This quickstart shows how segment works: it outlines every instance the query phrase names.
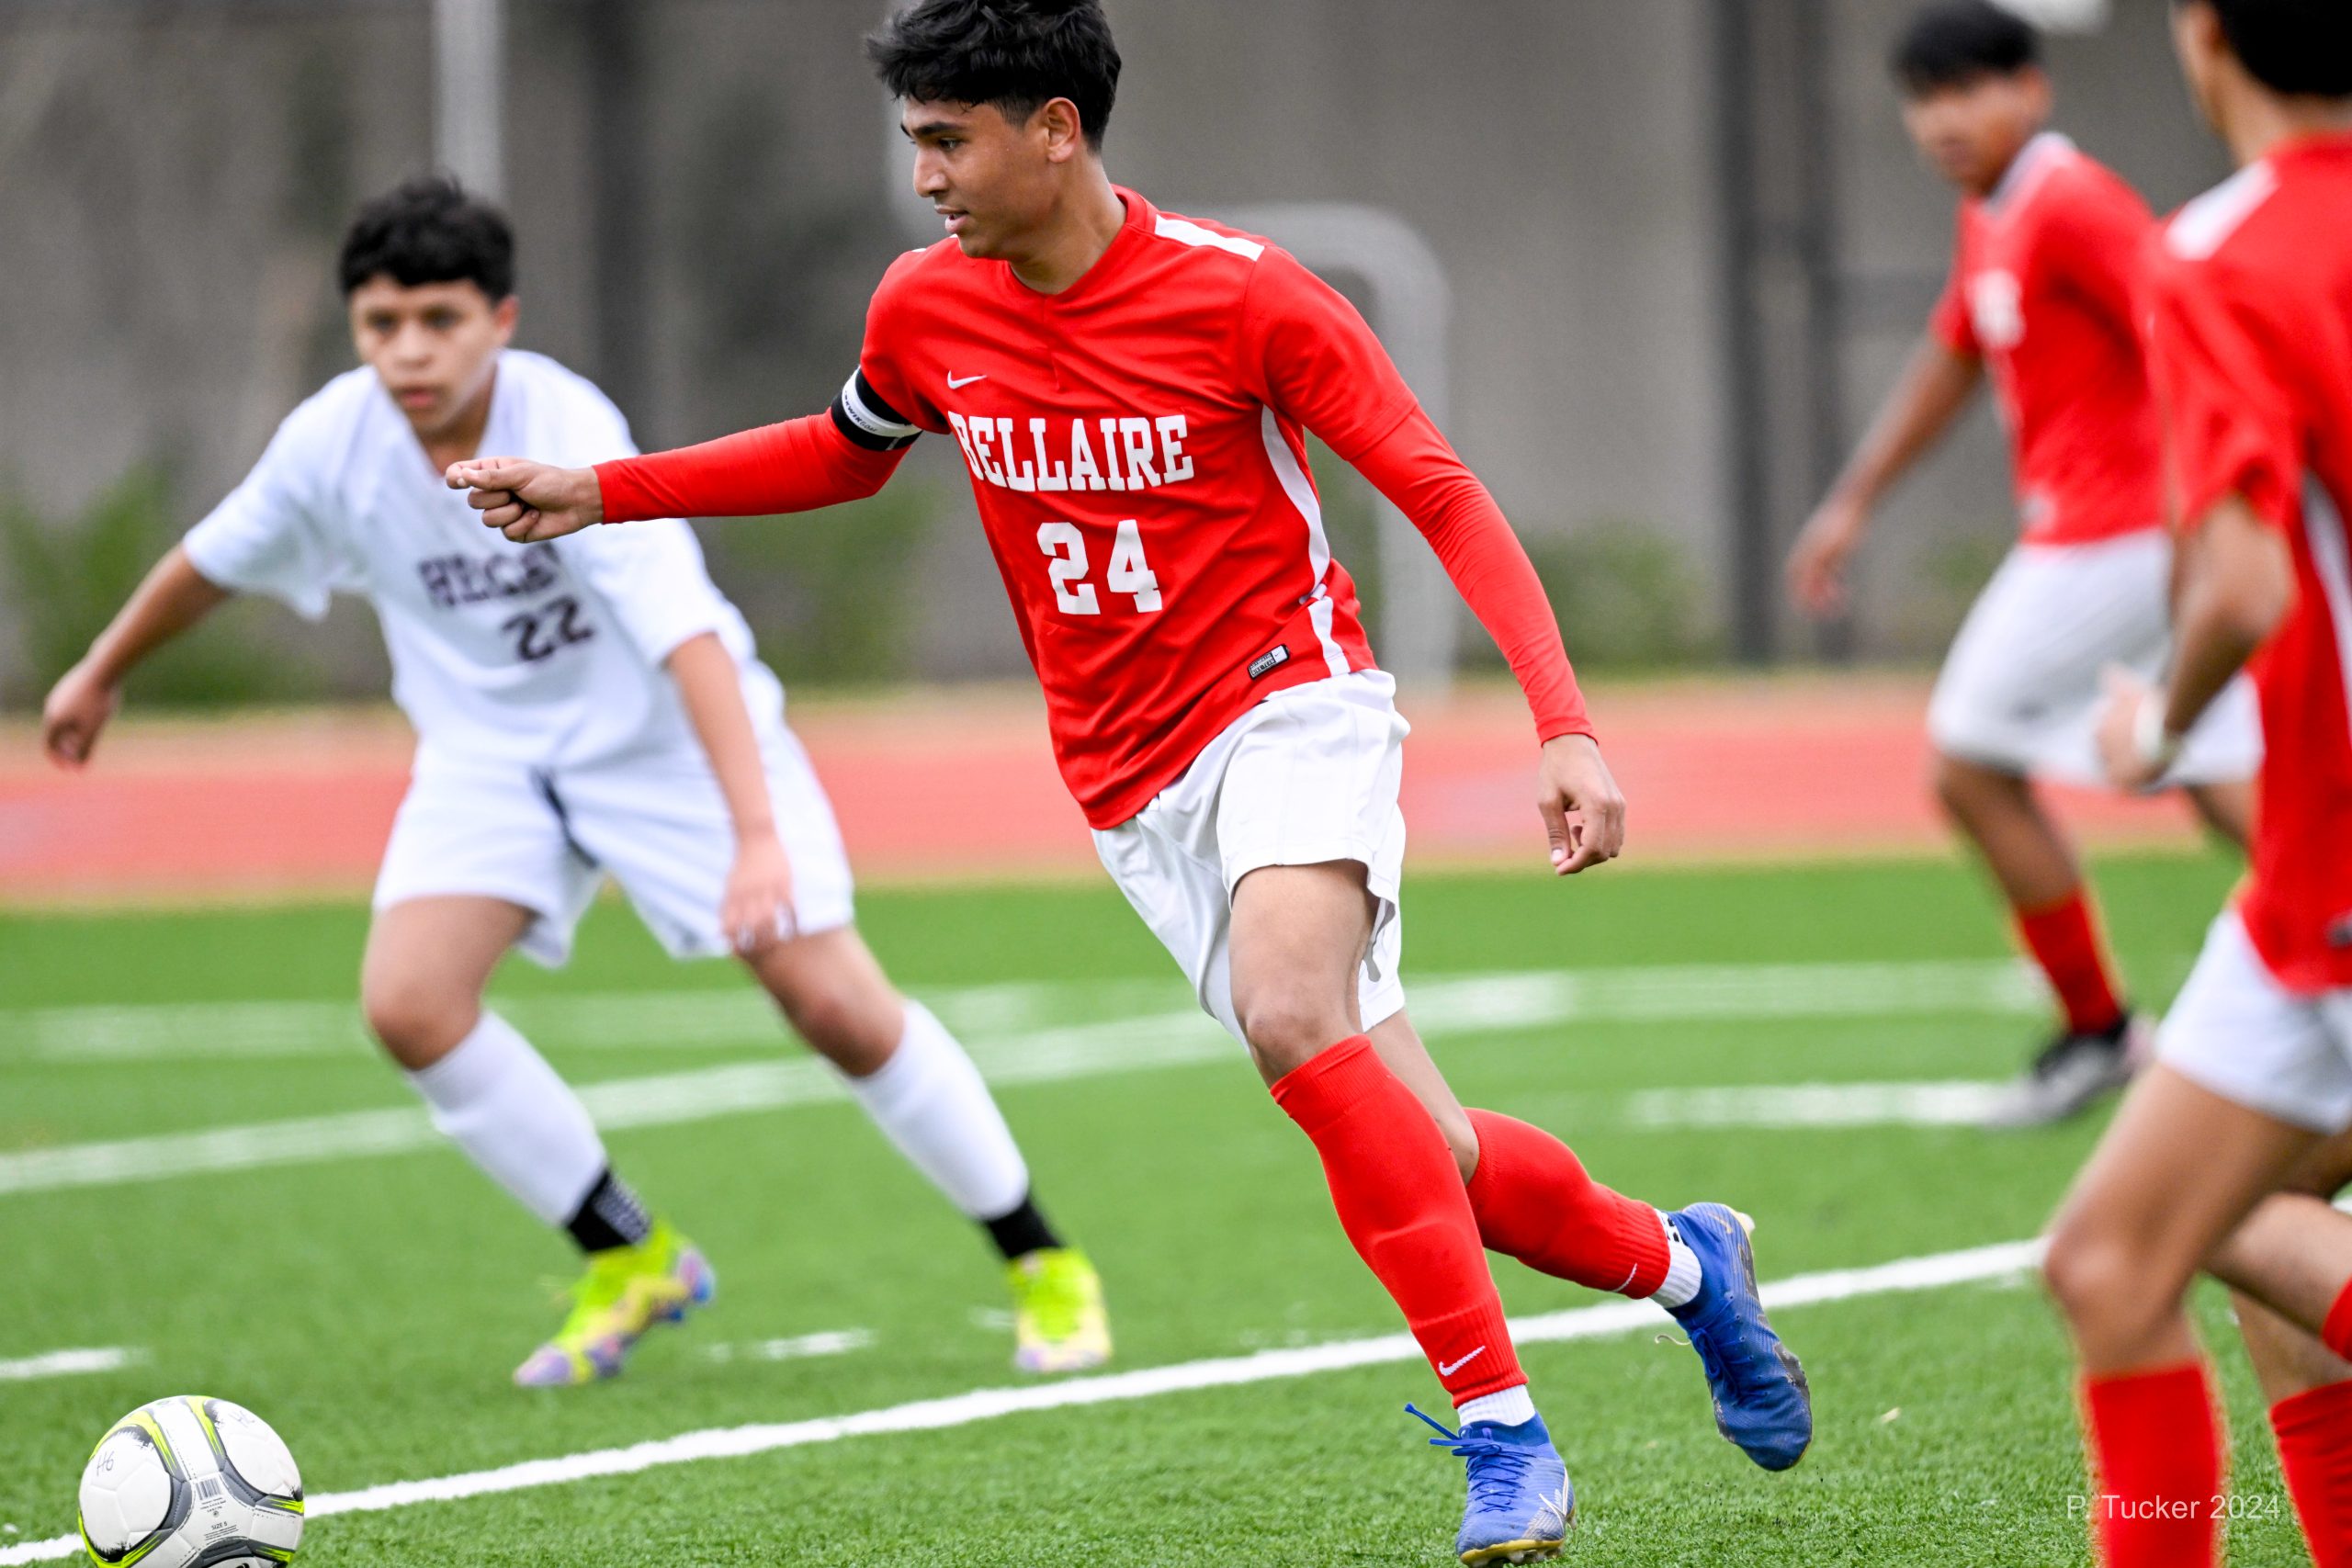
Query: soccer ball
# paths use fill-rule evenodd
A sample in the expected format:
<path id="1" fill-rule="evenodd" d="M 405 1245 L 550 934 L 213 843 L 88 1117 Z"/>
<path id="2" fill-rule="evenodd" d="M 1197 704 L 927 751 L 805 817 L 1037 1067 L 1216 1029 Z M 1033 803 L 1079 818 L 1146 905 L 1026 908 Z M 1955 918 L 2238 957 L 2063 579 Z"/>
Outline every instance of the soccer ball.
<path id="1" fill-rule="evenodd" d="M 79 1525 L 89 1555 L 96 1563 L 143 1568 L 265 1568 L 291 1561 L 304 1524 L 303 1493 L 297 1467 L 286 1445 L 262 1419 L 227 1400 L 183 1395 L 143 1404 L 114 1424 L 100 1440 L 84 1471 L 79 1490 Z"/>

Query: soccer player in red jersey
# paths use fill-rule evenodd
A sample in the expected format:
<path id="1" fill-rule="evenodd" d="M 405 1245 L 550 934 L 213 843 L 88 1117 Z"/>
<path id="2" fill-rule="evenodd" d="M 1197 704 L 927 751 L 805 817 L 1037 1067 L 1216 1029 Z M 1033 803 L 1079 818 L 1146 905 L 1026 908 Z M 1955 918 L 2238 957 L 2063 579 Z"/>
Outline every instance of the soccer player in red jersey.
<path id="1" fill-rule="evenodd" d="M 1108 179 L 1099 153 L 1120 63 L 1098 0 L 921 0 L 869 44 L 916 148 L 915 186 L 944 220 L 949 238 L 893 264 L 872 301 L 860 363 L 830 412 L 643 459 L 568 470 L 514 459 L 458 464 L 449 477 L 512 539 L 548 538 L 594 524 L 667 514 L 759 514 L 819 507 L 874 492 L 921 433 L 953 434 L 1047 705 L 1057 757 L 1114 878 L 1188 974 L 1204 1008 L 1248 1046 L 1278 1102 L 1317 1147 L 1343 1230 L 1397 1303 L 1462 1417 L 1439 1441 L 1468 1461 L 1469 1499 L 1456 1549 L 1465 1562 L 1536 1561 L 1557 1552 L 1574 1507 L 1566 1474 L 1530 1397 L 1483 1252 L 1500 1250 L 1550 1274 L 1666 1305 L 1701 1352 L 1722 1430 L 1767 1469 L 1794 1464 L 1812 1437 L 1803 1372 L 1763 1317 L 1743 1217 L 1717 1203 L 1669 1213 L 1601 1188 L 1549 1133 L 1457 1101 L 1404 1015 L 1397 906 L 1404 829 L 1396 803 L 1406 727 L 1370 651 L 1351 577 L 1332 558 L 1306 457 L 1310 432 L 1355 466 L 1414 520 L 1506 655 L 1531 704 L 1553 871 L 1577 874 L 1619 853 L 1624 818 L 1542 588 L 1501 512 L 1430 422 L 1357 312 L 1297 262 L 1264 239 L 1164 211 Z"/>
<path id="2" fill-rule="evenodd" d="M 2194 724 L 2243 668 L 2253 672 L 2269 749 L 2260 774 L 2251 876 L 2211 935 L 2164 1030 L 2156 1062 L 2133 1089 L 2055 1221 L 2045 1270 L 2079 1348 L 2094 1488 L 2092 1526 L 2109 1568 L 2213 1564 L 2223 1515 L 2224 1438 L 2211 1378 L 2182 1306 L 2188 1282 L 2243 1219 L 2352 1122 L 2352 561 L 2345 520 L 2352 514 L 2352 11 L 2339 0 L 2187 0 L 2176 12 L 2176 39 L 2195 97 L 2243 167 L 2236 176 L 2186 209 L 2164 229 L 2149 277 L 2151 354 L 2182 542 L 2174 664 L 2162 689 L 2125 684 L 2100 727 L 2101 750 L 2115 782 L 2134 787 L 2162 774 Z M 2317 1560 L 2331 1568 L 2352 1561 L 2352 1390 L 2340 1381 L 2284 1402 L 2274 1415 L 2286 1470 Z M 2342 1339 L 2346 1272 L 2341 1245 L 2276 1262 L 2249 1337 L 2268 1336 L 2280 1320 Z"/>
<path id="3" fill-rule="evenodd" d="M 1788 563 L 1792 592 L 1804 610 L 1825 616 L 1844 607 L 1846 570 L 1880 500 L 1944 434 L 1988 375 L 2012 440 L 2022 538 L 1975 604 L 1945 663 L 1928 714 L 1939 797 L 2000 884 L 2020 942 L 2046 976 L 2063 1013 L 2057 1034 L 1990 1113 L 1996 1126 L 2041 1124 L 2074 1114 L 2121 1084 L 2146 1047 L 2127 1007 L 2072 844 L 2036 796 L 2032 776 L 2099 783 L 2093 737 L 2103 668 L 2120 663 L 2153 678 L 2166 657 L 2169 542 L 2164 531 L 2158 421 L 2148 386 L 2132 295 L 2152 217 L 2125 182 L 2048 129 L 2052 94 L 2031 25 L 1992 0 L 1940 0 L 1917 13 L 1893 54 L 1908 130 L 1925 155 L 1962 193 L 1954 267 L 1909 367 L 1837 486 L 1804 529 Z M 2206 716 L 2163 782 L 2184 786 L 2208 820 L 2241 843 L 2260 738 L 2250 689 L 2240 682 Z"/>

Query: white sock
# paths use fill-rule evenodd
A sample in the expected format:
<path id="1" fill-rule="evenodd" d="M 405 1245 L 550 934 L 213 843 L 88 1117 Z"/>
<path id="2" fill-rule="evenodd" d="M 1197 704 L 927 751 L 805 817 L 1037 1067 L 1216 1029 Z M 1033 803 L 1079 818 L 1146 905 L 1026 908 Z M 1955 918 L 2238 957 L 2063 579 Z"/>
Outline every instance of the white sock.
<path id="1" fill-rule="evenodd" d="M 910 999 L 905 1005 L 905 1030 L 896 1051 L 879 1070 L 863 1078 L 843 1076 L 848 1088 L 895 1147 L 965 1215 L 978 1222 L 999 1218 L 1014 1210 L 1029 1193 L 1029 1178 L 1024 1161 L 993 1099 L 965 1050 L 929 1010 Z"/>
<path id="2" fill-rule="evenodd" d="M 1505 1426 L 1518 1426 L 1534 1418 L 1536 1414 L 1527 1385 L 1522 1383 L 1496 1393 L 1476 1397 L 1456 1406 L 1458 1423 L 1464 1426 L 1475 1421 L 1485 1421 Z"/>
<path id="3" fill-rule="evenodd" d="M 443 1059 L 407 1077 L 430 1107 L 435 1126 L 458 1145 L 479 1168 L 547 1224 L 561 1226 L 574 1214 L 608 1163 L 601 1139 L 580 1100 L 528 1042 L 502 1018 L 485 1010 L 472 1031 Z"/>
<path id="4" fill-rule="evenodd" d="M 1660 1214 L 1669 1247 L 1669 1267 L 1664 1280 L 1650 1300 L 1668 1310 L 1686 1304 L 1697 1296 L 1702 1281 L 1702 1271 L 1695 1255 L 1681 1239 L 1671 1224 Z"/>

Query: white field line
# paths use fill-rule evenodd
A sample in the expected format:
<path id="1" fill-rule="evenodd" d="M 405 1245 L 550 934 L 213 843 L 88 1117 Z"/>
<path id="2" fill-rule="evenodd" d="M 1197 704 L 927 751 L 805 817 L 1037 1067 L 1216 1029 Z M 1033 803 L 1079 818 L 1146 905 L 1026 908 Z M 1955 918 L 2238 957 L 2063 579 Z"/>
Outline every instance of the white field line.
<path id="1" fill-rule="evenodd" d="M 201 1132 L 83 1144 L 0 1155 L 0 1197 L 20 1192 L 117 1185 L 195 1173 L 332 1161 L 435 1146 L 442 1141 L 422 1109 L 398 1108 L 214 1128 Z M 848 1099 L 847 1090 L 830 1066 L 813 1058 L 796 1058 L 581 1085 L 580 1098 L 605 1131 L 696 1122 L 727 1115 Z M 995 1045 L 974 1042 L 972 1055 L 989 1078 L 1000 1086 L 1214 1060 L 1235 1050 L 1215 1024 L 1194 1011 L 1040 1032 Z"/>
<path id="2" fill-rule="evenodd" d="M 1675 965 L 1434 976 L 1411 987 L 1412 1011 L 1423 1027 L 1521 1027 L 1568 1022 L 1791 1018 L 1944 1012 L 2029 1012 L 2043 1005 L 2041 984 L 2030 968 L 2012 960 L 1885 964 Z M 343 1001 L 271 1001 L 0 1010 L 0 1060 L 108 1065 L 131 1060 L 360 1056 L 370 1052 L 356 1005 Z M 503 998 L 495 1004 L 525 1033 L 563 1049 L 708 1048 L 774 1042 L 782 1031 L 773 1005 L 756 989 L 741 987 Z M 1132 980 L 1075 983 L 1022 983 L 930 991 L 923 998 L 953 1028 L 969 1035 L 989 1036 L 1186 1006 L 1189 994 L 1173 981 Z"/>
<path id="3" fill-rule="evenodd" d="M 1130 1402 L 1167 1394 L 1252 1384 L 1420 1359 L 1419 1348 L 1408 1335 L 1393 1335 L 1187 1362 L 1057 1382 L 984 1390 L 831 1417 L 701 1430 L 625 1447 L 521 1462 L 500 1468 L 313 1496 L 306 1507 L 310 1518 L 515 1492 L 711 1460 L 744 1457 L 864 1436 L 953 1428 L 1017 1414 Z M 2010 1278 L 2032 1268 L 2040 1257 L 2040 1242 L 2030 1240 L 1917 1258 L 1872 1267 L 1796 1276 L 1764 1286 L 1765 1300 L 1775 1309 Z M 1575 1340 L 1656 1326 L 1666 1321 L 1648 1303 L 1617 1302 L 1512 1320 L 1513 1337 L 1521 1345 Z M 74 1556 L 82 1550 L 78 1537 L 67 1536 L 0 1550 L 0 1567 Z"/>
<path id="4" fill-rule="evenodd" d="M 64 1376 L 100 1373 L 119 1370 L 144 1359 L 144 1352 L 130 1348 L 93 1348 L 66 1349 L 15 1359 L 0 1359 L 0 1382 L 32 1381 Z"/>
<path id="5" fill-rule="evenodd" d="M 1695 966 L 1519 973 L 1449 977 L 1415 987 L 1414 1021 L 1432 1039 L 1577 1022 L 1807 1018 L 2029 1010 L 2041 1004 L 2037 981 L 2017 963 Z M 339 1160 L 435 1147 L 440 1141 L 422 1109 L 401 1107 L 0 1154 L 0 1194 L 116 1185 L 189 1174 Z M 1238 1061 L 1238 1050 L 1204 1014 L 1188 1010 L 971 1039 L 970 1052 L 986 1077 L 999 1086 L 1047 1082 L 1228 1059 Z M 841 1080 L 815 1058 L 797 1057 L 585 1084 L 579 1094 L 605 1130 L 675 1124 L 847 1098 Z M 1802 1086 L 1826 1097 L 1817 1122 L 1767 1116 L 1758 1125 L 1851 1125 L 1963 1120 L 1949 1098 L 1939 1113 L 1921 1118 L 1885 1109 L 1839 1113 L 1833 1109 L 1845 1086 Z M 1662 1100 L 1642 1115 L 1641 1125 L 1730 1125 L 1740 1121 L 1731 1102 L 1706 1104 L 1681 1122 Z M 656 1022 L 658 993 L 626 998 L 644 1024 Z M 1007 1010 L 1036 1004 L 1001 991 Z M 730 993 L 684 993 L 703 999 Z"/>
<path id="6" fill-rule="evenodd" d="M 373 1055 L 356 1002 L 297 1000 L 70 1007 L 0 1010 L 0 1060 L 103 1064 L 157 1059 L 222 1060 L 318 1056 L 364 1056 Z M 773 1003 L 757 989 L 742 987 L 498 998 L 497 1009 L 528 1034 L 573 1049 L 706 1048 L 775 1042 L 783 1029 Z M 969 1032 L 1001 1033 L 1089 1014 L 1069 1012 L 1071 1000 L 1093 1000 L 1101 1013 L 1174 1006 L 1185 998 L 1182 987 L 1157 982 L 1108 982 L 1079 989 L 1061 984 L 1021 983 L 929 991 L 925 999 L 954 1027 Z"/>
<path id="7" fill-rule="evenodd" d="M 710 1346 L 703 1353 L 707 1359 L 721 1362 L 748 1360 L 771 1362 L 842 1355 L 870 1348 L 876 1341 L 871 1330 L 853 1328 L 738 1344 L 722 1343 Z"/>
<path id="8" fill-rule="evenodd" d="M 2006 1087 L 1996 1082 L 1943 1080 L 1939 1081 L 1768 1084 L 1735 1087 L 1681 1088 L 1638 1091 L 1625 1098 L 1621 1124 L 1647 1129 L 1690 1128 L 1828 1129 L 1892 1125 L 1931 1126 L 1981 1125 Z"/>

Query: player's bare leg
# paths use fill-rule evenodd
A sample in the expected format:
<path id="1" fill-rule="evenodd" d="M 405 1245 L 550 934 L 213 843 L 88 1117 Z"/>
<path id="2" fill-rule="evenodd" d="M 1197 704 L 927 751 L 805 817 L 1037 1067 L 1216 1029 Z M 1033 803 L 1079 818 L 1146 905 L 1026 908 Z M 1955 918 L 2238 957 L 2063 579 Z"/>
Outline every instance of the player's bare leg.
<path id="1" fill-rule="evenodd" d="M 535 919 L 530 911 L 504 900 L 480 897 L 435 897 L 406 901 L 376 913 L 363 957 L 361 992 L 363 1013 L 372 1034 L 400 1066 L 412 1073 L 428 1069 L 456 1048 L 474 1028 L 482 1011 L 482 996 L 491 974 Z"/>
<path id="2" fill-rule="evenodd" d="M 1406 1013 L 1400 1011 L 1366 1032 L 1380 1057 L 1393 1074 L 1410 1089 L 1437 1123 L 1455 1158 L 1464 1183 L 1470 1182 L 1479 1164 L 1480 1147 L 1476 1123 L 1446 1081 Z"/>
<path id="3" fill-rule="evenodd" d="M 2352 1356 L 2352 1215 L 2335 1209 L 2330 1200 L 2352 1183 L 2352 1133 L 2316 1141 L 2279 1182 L 2280 1190 L 2264 1198 L 2214 1250 L 2207 1269 L 2233 1289 L 2313 1337 L 2315 1347 Z M 2331 1333 L 2330 1315 L 2342 1312 Z M 2333 1347 L 2317 1345 L 2328 1336 Z"/>
<path id="4" fill-rule="evenodd" d="M 963 1047 L 930 1011 L 899 994 L 856 931 L 846 927 L 758 946 L 743 959 L 802 1039 L 840 1071 L 851 1091 L 897 1149 L 956 1208 L 984 1229 L 1005 1261 L 1015 1307 L 1016 1367 L 1030 1371 L 1071 1371 L 1099 1366 L 1110 1358 L 1111 1341 L 1099 1278 L 1083 1254 L 1063 1243 L 1033 1199 L 1027 1167 L 1001 1114 Z"/>
<path id="5" fill-rule="evenodd" d="M 1750 1221 L 1723 1204 L 1702 1204 L 1671 1215 L 1597 1182 L 1565 1142 L 1542 1129 L 1491 1111 L 1463 1108 L 1406 1015 L 1398 1012 L 1368 1032 L 1384 1063 L 1416 1095 L 1445 1136 L 1467 1189 L 1483 1245 L 1550 1276 L 1631 1298 L 1651 1300 L 1684 1324 L 1708 1371 L 1719 1430 L 1766 1469 L 1785 1469 L 1804 1456 L 1812 1430 L 1809 1393 L 1801 1366 L 1778 1340 L 1753 1295 Z M 1717 1355 L 1714 1338 L 1728 1341 Z"/>
<path id="6" fill-rule="evenodd" d="M 2259 1379 L 2284 1477 L 2316 1568 L 2344 1568 L 2352 1562 L 2352 1362 L 2337 1357 L 2300 1325 L 2277 1314 L 2252 1297 L 2233 1291 L 2232 1299 L 2239 1328 Z"/>
<path id="7" fill-rule="evenodd" d="M 1352 861 L 1302 866 L 1269 866 L 1251 871 L 1237 886 L 1233 895 L 1231 988 L 1235 1011 L 1261 1075 L 1271 1087 L 1340 1040 L 1361 1032 L 1356 978 L 1373 934 L 1374 908 L 1364 866 Z"/>
<path id="8" fill-rule="evenodd" d="M 1229 983 L 1234 1010 L 1250 1052 L 1277 1102 L 1316 1145 L 1341 1225 L 1357 1251 L 1396 1302 L 1459 1413 L 1461 1429 L 1438 1439 L 1468 1462 L 1471 1489 L 1455 1549 L 1467 1563 L 1535 1561 L 1557 1554 L 1575 1510 L 1566 1473 L 1526 1390 L 1454 1153 L 1419 1098 L 1391 1071 L 1362 1030 L 1357 985 L 1376 918 L 1364 864 L 1351 861 L 1261 867 L 1245 874 L 1233 891 Z"/>
<path id="9" fill-rule="evenodd" d="M 2198 1350 L 2181 1303 L 2189 1283 L 2262 1200 L 2278 1188 L 2316 1139 L 2312 1134 L 2238 1105 L 2158 1063 L 2136 1084 L 2052 1223 L 2045 1276 L 2075 1337 L 2086 1371 L 2093 1376 L 2194 1359 Z M 2194 1171 L 2184 1178 L 2180 1150 L 2198 1150 Z"/>
<path id="10" fill-rule="evenodd" d="M 2045 810 L 2029 779 L 1946 753 L 1935 761 L 1934 789 L 1947 814 L 1975 846 L 2000 887 L 2022 942 L 2047 976 L 2065 1014 L 2062 1027 L 1987 1118 L 1992 1125 L 2016 1127 L 2055 1122 L 2078 1112 L 2128 1080 L 2136 1060 L 2134 1021 L 2125 1007 L 2074 847 Z"/>
<path id="11" fill-rule="evenodd" d="M 2225 1445 L 2210 1372 L 2184 1309 L 2187 1290 L 2220 1244 L 2289 1175 L 2315 1135 L 2223 1099 L 2160 1063 L 2138 1080 L 2054 1220 L 2043 1273 L 2078 1348 L 2093 1472 L 2105 1488 L 2093 1506 L 2094 1532 L 2110 1566 L 2211 1560 L 2219 1528 L 2210 1504 L 2221 1487 Z M 2193 1168 L 2183 1168 L 2184 1148 L 2198 1151 Z"/>
<path id="12" fill-rule="evenodd" d="M 2300 1395 L 2352 1382 L 2352 1362 L 2335 1355 L 2300 1325 L 2276 1313 L 2255 1297 L 2234 1290 L 2230 1292 L 2231 1307 L 2265 1401 L 2276 1412 L 2278 1405 Z"/>
<path id="13" fill-rule="evenodd" d="M 600 1138 L 579 1099 L 522 1035 L 481 1003 L 489 975 L 536 918 L 522 907 L 489 897 L 444 896 L 402 901 L 377 913 L 363 962 L 362 1005 L 369 1027 L 431 1108 L 435 1123 L 487 1174 L 544 1222 L 565 1229 L 588 1259 L 564 1325 L 515 1371 L 516 1382 L 535 1385 L 579 1383 L 614 1375 L 637 1339 L 657 1322 L 675 1321 L 710 1299 L 716 1281 L 701 1255 L 666 1224 L 650 1217 L 633 1191 L 615 1175 Z"/>
<path id="14" fill-rule="evenodd" d="M 2352 1134 L 2341 1134 L 2318 1145 L 2295 1167 L 2283 1191 L 2265 1199 L 2218 1249 L 2209 1270 L 2232 1285 L 2236 1321 L 2261 1384 L 2286 1481 L 2318 1568 L 2342 1568 L 2352 1563 L 2352 1221 L 2328 1201 L 2352 1181 Z"/>
<path id="15" fill-rule="evenodd" d="M 742 960 L 806 1043 L 851 1078 L 865 1078 L 882 1069 L 897 1050 L 906 1027 L 906 1006 L 855 930 L 847 928 L 769 944 Z"/>
<path id="16" fill-rule="evenodd" d="M 2256 789 L 2251 780 L 2187 784 L 2182 790 L 2204 824 L 2243 852 L 2251 845 L 2254 829 Z"/>

